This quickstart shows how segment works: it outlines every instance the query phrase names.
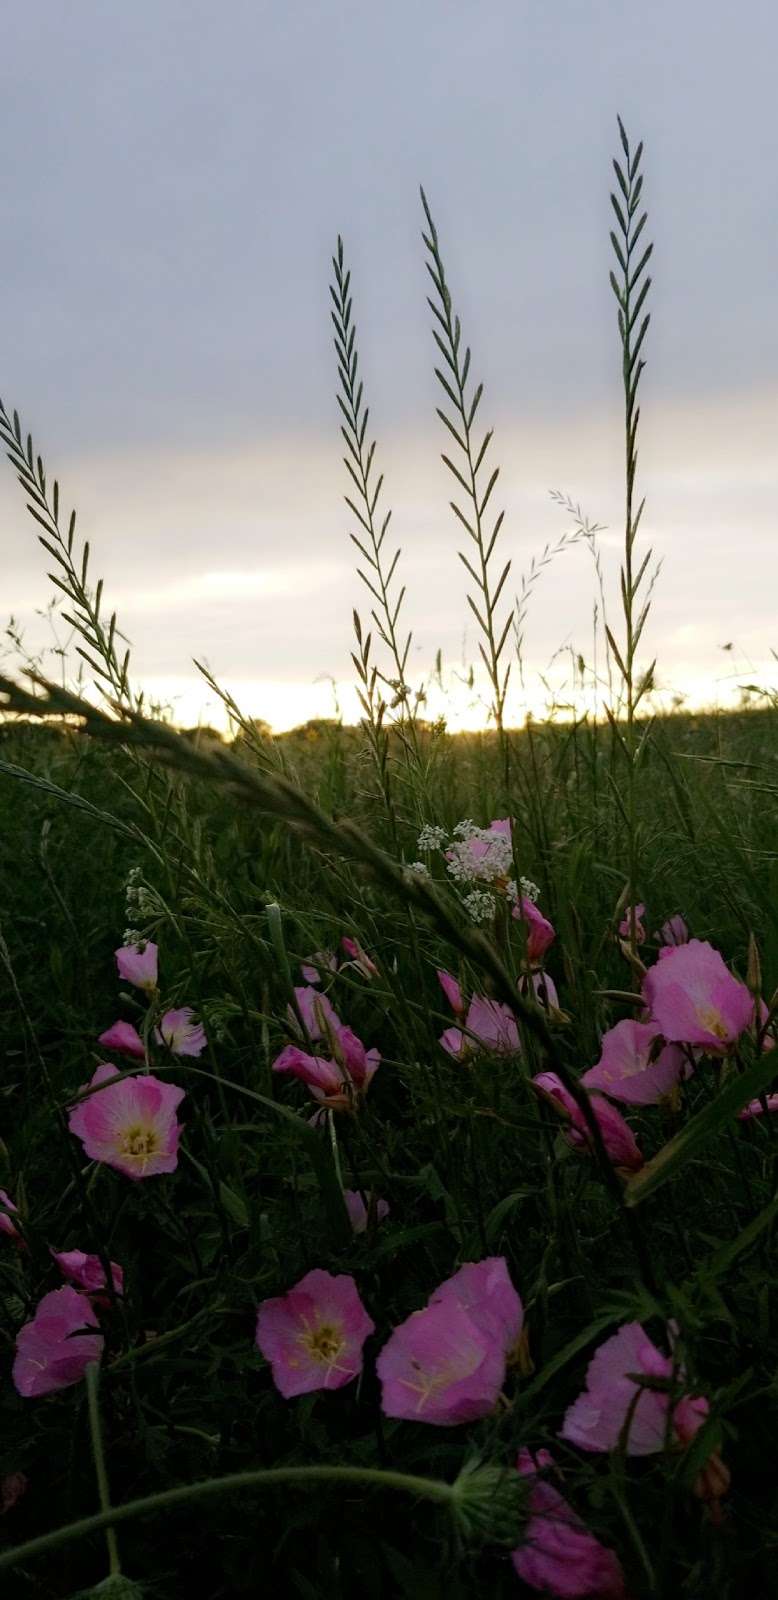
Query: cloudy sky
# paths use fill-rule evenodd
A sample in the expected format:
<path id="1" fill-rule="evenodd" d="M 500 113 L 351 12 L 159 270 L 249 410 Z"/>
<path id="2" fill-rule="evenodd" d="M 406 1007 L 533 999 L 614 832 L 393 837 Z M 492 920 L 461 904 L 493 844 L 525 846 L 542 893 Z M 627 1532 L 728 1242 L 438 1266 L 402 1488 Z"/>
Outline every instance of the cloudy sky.
<path id="1" fill-rule="evenodd" d="M 452 685 L 476 654 L 440 448 L 417 185 L 427 188 L 494 436 L 514 593 L 533 558 L 571 526 L 547 496 L 552 487 L 568 492 L 601 524 L 605 577 L 616 606 L 622 483 L 619 358 L 609 274 L 609 186 L 617 110 L 646 145 L 644 191 L 656 246 L 641 458 L 646 540 L 664 560 L 647 645 L 667 686 L 713 702 L 768 668 L 778 637 L 774 614 L 778 512 L 778 228 L 775 88 L 778 12 L 771 0 L 656 0 L 643 8 L 612 0 L 198 0 L 136 0 L 130 8 L 93 0 L 34 0 L 5 12 L 0 70 L 3 223 L 0 394 L 19 409 L 89 538 L 107 596 L 133 646 L 136 675 L 189 722 L 216 713 L 190 662 L 202 657 L 249 711 L 284 727 L 332 708 L 334 682 L 347 715 L 351 606 L 362 602 L 349 548 L 328 303 L 329 257 L 340 229 L 351 261 L 363 369 L 402 557 L 415 674 L 427 673 L 440 647 Z M 538 581 L 526 625 L 527 697 L 540 703 L 540 676 L 561 646 L 590 651 L 595 574 L 581 547 L 562 553 Z M 9 468 L 0 485 L 5 560 L 2 615 L 15 614 L 33 646 L 45 637 L 46 565 Z M 454 718 L 473 723 L 479 714 L 454 687 Z M 549 674 L 558 686 L 568 670 L 559 655 Z"/>

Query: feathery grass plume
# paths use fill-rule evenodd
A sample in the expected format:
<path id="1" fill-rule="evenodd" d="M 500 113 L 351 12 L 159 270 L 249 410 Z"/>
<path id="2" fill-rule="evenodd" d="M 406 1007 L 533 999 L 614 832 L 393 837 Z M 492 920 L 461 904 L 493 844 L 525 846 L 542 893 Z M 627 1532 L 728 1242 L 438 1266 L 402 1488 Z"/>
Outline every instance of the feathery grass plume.
<path id="1" fill-rule="evenodd" d="M 436 366 L 435 373 L 454 415 L 438 406 L 437 413 L 459 450 L 460 467 L 444 452 L 441 457 L 469 502 L 467 515 L 456 501 L 450 501 L 451 508 L 473 544 L 472 561 L 461 549 L 458 554 L 475 586 L 475 596 L 468 592 L 467 599 L 483 636 L 478 647 L 488 675 L 492 697 L 491 712 L 499 735 L 507 777 L 508 748 L 504 724 L 504 713 L 511 663 L 503 669 L 501 659 L 512 621 L 511 611 L 502 623 L 497 609 L 512 564 L 508 559 L 494 583 L 490 566 L 505 513 L 501 511 L 493 521 L 485 515 L 499 474 L 499 466 L 490 471 L 484 466 L 493 431 L 488 429 L 478 444 L 473 428 L 483 391 L 482 383 L 469 387 L 471 348 L 462 349 L 460 318 L 454 313 L 436 229 L 423 188 L 421 198 L 428 231 L 421 234 L 430 258 L 425 262 L 437 295 L 427 300 L 437 324 L 432 333 L 448 372 Z"/>
<path id="2" fill-rule="evenodd" d="M 645 750 L 648 728 L 639 739 L 635 716 L 641 700 L 653 686 L 655 661 L 638 681 L 635 672 L 636 655 L 650 607 L 651 589 L 639 601 L 639 591 L 651 560 L 650 548 L 636 570 L 634 552 L 645 500 L 636 503 L 637 439 L 640 411 L 636 398 L 645 362 L 641 354 L 651 317 L 644 309 L 652 281 L 646 270 L 654 248 L 643 237 L 648 212 L 640 210 L 643 182 L 640 166 L 643 150 L 642 140 L 633 153 L 621 117 L 617 118 L 624 162 L 613 160 L 619 193 L 610 193 L 617 228 L 609 234 L 621 276 L 611 269 L 610 282 L 618 303 L 618 326 L 621 346 L 625 415 L 625 464 L 626 496 L 624 561 L 619 575 L 625 630 L 624 646 L 620 648 L 606 623 L 606 637 L 621 675 L 625 704 L 625 732 L 618 727 L 614 708 L 608 708 L 609 721 L 626 763 L 627 903 L 633 909 L 638 896 L 639 831 L 636 810 L 637 769 Z M 633 958 L 637 948 L 634 909 L 630 911 L 629 943 Z"/>
<path id="3" fill-rule="evenodd" d="M 375 463 L 376 441 L 368 436 L 369 409 L 364 398 L 364 383 L 360 375 L 350 271 L 345 262 L 343 241 L 339 234 L 332 262 L 334 282 L 330 284 L 331 310 L 340 389 L 336 399 L 342 416 L 341 433 L 346 449 L 343 460 L 354 489 L 343 497 L 360 527 L 349 535 L 364 565 L 357 565 L 357 574 L 372 598 L 371 618 L 390 659 L 388 672 L 371 658 L 372 633 L 364 633 L 357 610 L 353 614 L 358 653 L 351 654 L 360 684 L 358 696 L 365 715 L 368 738 L 391 825 L 396 834 L 389 764 L 390 749 L 387 713 L 395 713 L 390 724 L 401 740 L 406 756 L 418 773 L 421 768 L 416 720 L 420 696 L 414 697 L 406 676 L 412 633 L 401 626 L 401 611 L 406 592 L 404 584 L 397 589 L 396 576 L 401 550 L 397 545 L 392 552 L 385 547 L 392 511 L 378 509 L 385 480 Z"/>
<path id="4" fill-rule="evenodd" d="M 84 641 L 76 647 L 78 653 L 96 675 L 102 694 L 109 694 L 124 704 L 140 704 L 131 691 L 128 679 L 130 652 L 127 648 L 120 658 L 117 650 L 117 617 L 113 611 L 106 625 L 101 615 L 103 580 L 99 578 L 93 590 L 87 583 L 90 553 L 88 540 L 81 545 L 80 556 L 76 554 L 76 511 L 71 510 L 64 533 L 60 520 L 60 483 L 55 479 L 49 492 L 43 460 L 35 451 L 31 434 L 25 440 L 18 412 L 14 410 L 12 420 L 0 400 L 0 439 L 28 499 L 27 510 L 44 531 L 38 534 L 39 543 L 56 564 L 58 571 L 48 573 L 50 580 L 65 597 L 73 611 L 63 613 L 64 619 Z"/>
<path id="5" fill-rule="evenodd" d="M 580 507 L 556 491 L 551 491 L 551 498 L 564 507 L 574 517 L 574 528 L 563 534 L 554 544 L 547 542 L 540 555 L 531 557 L 529 569 L 521 575 L 520 588 L 515 600 L 513 619 L 514 639 L 520 678 L 524 686 L 524 629 L 532 592 L 541 574 L 557 556 L 584 541 L 589 545 L 598 566 L 599 558 L 596 546 L 596 534 L 602 530 L 602 525 L 590 523 L 582 514 Z"/>

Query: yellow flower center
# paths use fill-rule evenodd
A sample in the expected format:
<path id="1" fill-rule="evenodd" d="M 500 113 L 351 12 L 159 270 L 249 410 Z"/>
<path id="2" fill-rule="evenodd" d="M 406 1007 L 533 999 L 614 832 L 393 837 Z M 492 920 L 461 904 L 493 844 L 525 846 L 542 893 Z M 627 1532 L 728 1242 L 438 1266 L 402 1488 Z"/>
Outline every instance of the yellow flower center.
<path id="1" fill-rule="evenodd" d="M 321 1323 L 314 1327 L 308 1328 L 300 1335 L 300 1341 L 313 1359 L 323 1365 L 334 1367 L 345 1343 L 342 1328 L 333 1323 Z"/>
<path id="2" fill-rule="evenodd" d="M 697 1007 L 697 1015 L 700 1026 L 723 1042 L 727 1041 L 729 1037 L 729 1031 L 720 1012 L 714 1007 L 703 1007 Z"/>
<path id="3" fill-rule="evenodd" d="M 119 1141 L 119 1149 L 122 1156 L 138 1165 L 143 1170 L 153 1156 L 159 1152 L 160 1142 L 158 1133 L 152 1125 L 139 1123 L 125 1129 Z"/>

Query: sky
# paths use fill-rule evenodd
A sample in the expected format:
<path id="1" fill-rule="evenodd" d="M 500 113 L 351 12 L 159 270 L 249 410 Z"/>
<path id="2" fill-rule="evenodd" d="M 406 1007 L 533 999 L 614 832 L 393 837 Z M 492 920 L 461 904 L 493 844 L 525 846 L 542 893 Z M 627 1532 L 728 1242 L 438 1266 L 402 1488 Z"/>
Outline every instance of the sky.
<path id="1" fill-rule="evenodd" d="M 445 709 L 452 726 L 477 726 L 485 717 L 483 689 L 465 685 L 477 648 L 442 450 L 417 186 L 427 190 L 493 438 L 511 601 L 535 562 L 573 526 L 548 495 L 559 488 L 597 522 L 610 617 L 617 612 L 623 500 L 620 358 L 610 285 L 609 204 L 617 111 L 644 146 L 645 196 L 655 248 L 640 444 L 640 484 L 648 500 L 640 540 L 663 562 L 644 643 L 663 688 L 694 703 L 726 703 L 746 681 L 772 682 L 778 500 L 778 222 L 774 79 L 778 10 L 767 0 L 654 0 L 649 8 L 613 0 L 274 0 L 135 0 L 131 8 L 90 0 L 31 0 L 5 14 L 0 74 L 0 166 L 3 203 L 0 394 L 19 410 L 92 548 L 92 568 L 133 647 L 134 678 L 184 723 L 219 720 L 220 709 L 192 663 L 201 659 L 247 711 L 283 729 L 317 714 L 354 716 L 351 609 L 370 610 L 355 572 L 340 439 L 328 290 L 332 249 L 341 231 L 351 267 L 361 364 L 400 557 L 414 681 L 427 681 L 440 649 L 447 694 L 430 689 L 429 709 Z M 571 650 L 590 658 L 596 582 L 590 551 L 580 543 L 561 550 L 534 583 L 525 628 L 525 674 L 507 707 L 512 721 L 569 692 Z M 13 613 L 32 651 L 52 641 L 46 561 L 9 466 L 0 481 L 4 581 L 0 620 Z"/>

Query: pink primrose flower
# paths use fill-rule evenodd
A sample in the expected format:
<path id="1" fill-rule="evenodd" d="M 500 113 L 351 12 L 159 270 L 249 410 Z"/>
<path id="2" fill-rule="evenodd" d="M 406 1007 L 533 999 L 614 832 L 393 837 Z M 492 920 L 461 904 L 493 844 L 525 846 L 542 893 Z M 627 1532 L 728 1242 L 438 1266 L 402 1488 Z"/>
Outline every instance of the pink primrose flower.
<path id="1" fill-rule="evenodd" d="M 738 1120 L 747 1121 L 760 1118 L 765 1114 L 765 1107 L 760 1099 L 754 1099 L 737 1114 Z M 767 1114 L 778 1113 L 778 1094 L 773 1093 L 765 1096 Z M 0 1227 L 3 1219 L 0 1215 Z"/>
<path id="2" fill-rule="evenodd" d="M 646 908 L 642 902 L 634 906 L 635 926 L 635 939 L 638 944 L 644 943 L 646 938 L 646 932 L 643 920 Z M 627 907 L 618 929 L 619 934 L 622 939 L 629 940 L 631 936 L 631 912 L 633 908 Z"/>
<path id="3" fill-rule="evenodd" d="M 471 1422 L 493 1411 L 505 1379 L 506 1361 L 504 1339 L 491 1325 L 487 1331 L 466 1311 L 455 1293 L 450 1293 L 410 1316 L 394 1330 L 377 1358 L 377 1370 L 382 1386 L 382 1409 L 387 1416 L 421 1421 L 440 1426 Z"/>
<path id="4" fill-rule="evenodd" d="M 98 1043 L 119 1053 L 140 1059 L 145 1059 L 145 1050 L 142 1038 L 131 1023 L 119 1020 L 101 1034 L 98 1038 Z"/>
<path id="5" fill-rule="evenodd" d="M 506 1358 L 517 1348 L 524 1322 L 522 1302 L 511 1280 L 505 1258 L 501 1256 L 484 1259 L 476 1263 L 465 1263 L 456 1273 L 439 1285 L 430 1298 L 429 1305 L 433 1306 L 455 1300 L 469 1316 L 485 1337 L 497 1338 L 502 1344 Z"/>
<path id="6" fill-rule="evenodd" d="M 643 982 L 643 992 L 650 1009 L 651 1018 L 668 1042 L 697 1046 L 712 1054 L 726 1055 L 754 1020 L 754 1000 L 747 987 L 730 973 L 721 956 L 708 942 L 694 939 L 683 945 L 665 948 L 656 964 L 646 972 Z"/>
<path id="7" fill-rule="evenodd" d="M 4 1189 L 0 1189 L 0 1233 L 18 1241 L 21 1237 L 19 1230 L 12 1220 L 12 1215 L 18 1215 L 18 1209 Z"/>
<path id="8" fill-rule="evenodd" d="M 349 936 L 342 936 L 341 945 L 349 959 L 366 979 L 370 979 L 378 975 L 379 969 L 375 963 L 357 940 Z"/>
<path id="9" fill-rule="evenodd" d="M 338 967 L 337 957 L 331 951 L 318 951 L 301 964 L 301 973 L 306 985 L 315 985 L 321 982 L 322 975 L 328 971 L 336 972 Z"/>
<path id="10" fill-rule="evenodd" d="M 521 1048 L 516 1018 L 507 1006 L 481 995 L 474 995 L 471 1000 L 463 1026 L 465 1031 L 455 1028 L 446 1029 L 439 1041 L 445 1051 L 460 1059 L 475 1050 L 483 1049 L 496 1054 L 516 1054 Z"/>
<path id="11" fill-rule="evenodd" d="M 185 1090 L 147 1074 L 135 1075 L 112 1082 L 118 1076 L 117 1067 L 103 1062 L 97 1068 L 89 1086 L 108 1085 L 71 1109 L 68 1124 L 71 1132 L 81 1139 L 87 1157 L 111 1166 L 133 1180 L 174 1171 L 178 1162 L 178 1148 L 181 1126 L 176 1119 L 175 1111 L 185 1096 Z"/>
<path id="12" fill-rule="evenodd" d="M 454 976 L 442 969 L 437 969 L 436 974 L 442 990 L 456 1016 L 463 1015 L 466 1008 L 460 985 Z"/>
<path id="13" fill-rule="evenodd" d="M 272 1064 L 272 1071 L 294 1076 L 307 1085 L 315 1099 L 331 1105 L 344 1106 L 348 1104 L 347 1082 L 343 1071 L 335 1062 L 326 1058 L 315 1056 L 290 1043 L 281 1051 Z"/>
<path id="14" fill-rule="evenodd" d="M 686 1447 L 699 1429 L 710 1409 L 705 1398 L 684 1396 L 675 1403 L 671 1417 L 669 1388 L 673 1373 L 673 1360 L 658 1350 L 638 1322 L 625 1324 L 597 1350 L 587 1370 L 585 1390 L 566 1412 L 559 1436 L 586 1450 L 600 1452 L 624 1449 L 629 1456 L 647 1456 L 664 1450 L 668 1442 Z M 665 1380 L 669 1390 L 640 1386 L 641 1375 L 651 1382 Z M 676 1382 L 683 1376 L 676 1371 Z"/>
<path id="15" fill-rule="evenodd" d="M 590 1097 L 593 1112 L 599 1126 L 606 1152 L 614 1167 L 621 1170 L 636 1171 L 644 1165 L 644 1159 L 629 1126 L 619 1112 L 600 1095 L 594 1092 Z M 555 1073 L 545 1071 L 532 1079 L 532 1084 L 543 1097 L 551 1101 L 568 1121 L 564 1131 L 566 1140 L 573 1148 L 591 1151 L 592 1141 L 589 1126 L 581 1109 Z"/>
<path id="16" fill-rule="evenodd" d="M 285 1296 L 264 1300 L 257 1310 L 256 1344 L 271 1366 L 273 1381 L 284 1399 L 319 1389 L 337 1389 L 350 1382 L 362 1372 L 364 1340 L 374 1331 L 374 1324 L 362 1303 L 353 1276 L 335 1275 L 321 1269 L 314 1269 L 305 1275 Z"/>
<path id="17" fill-rule="evenodd" d="M 158 945 L 149 941 L 143 944 L 123 946 L 115 951 L 115 955 L 119 977 L 124 981 L 151 993 L 157 988 L 158 972 Z"/>
<path id="18" fill-rule="evenodd" d="M 597 1600 L 625 1600 L 626 1593 L 623 1569 L 615 1552 L 601 1543 L 587 1528 L 558 1490 L 542 1475 L 555 1466 L 548 1450 L 534 1453 L 522 1448 L 517 1463 L 519 1473 L 533 1480 L 530 1488 L 527 1520 L 522 1544 L 512 1552 L 512 1561 L 519 1576 L 526 1585 L 545 1594 L 571 1600 L 593 1597 Z"/>
<path id="19" fill-rule="evenodd" d="M 599 1062 L 583 1074 L 581 1080 L 588 1090 L 596 1089 L 623 1103 L 635 1105 L 657 1104 L 672 1092 L 680 1082 L 691 1074 L 692 1066 L 678 1045 L 665 1043 L 655 1024 L 624 1019 L 604 1034 L 601 1043 L 602 1048 Z"/>
<path id="20" fill-rule="evenodd" d="M 556 931 L 548 919 L 544 917 L 535 904 L 528 896 L 522 896 L 512 912 L 513 917 L 524 922 L 526 933 L 526 959 L 533 966 L 542 962 L 543 957 L 556 937 Z"/>
<path id="21" fill-rule="evenodd" d="M 369 1208 L 365 1201 L 364 1195 L 358 1191 L 344 1190 L 344 1200 L 354 1234 L 361 1234 L 366 1231 L 368 1222 Z M 390 1209 L 388 1203 L 382 1199 L 376 1198 L 374 1203 L 375 1221 L 379 1223 L 386 1218 Z"/>
<path id="22" fill-rule="evenodd" d="M 99 1293 L 107 1287 L 106 1276 L 100 1259 L 97 1255 L 84 1253 L 78 1249 L 58 1252 L 52 1249 L 51 1254 L 63 1276 L 78 1288 L 89 1294 Z M 124 1275 L 122 1266 L 110 1261 L 111 1274 L 114 1290 L 117 1295 L 122 1295 L 124 1290 Z"/>
<path id="23" fill-rule="evenodd" d="M 198 1057 L 207 1046 L 207 1038 L 202 1023 L 194 1020 L 195 1014 L 189 1006 L 167 1011 L 162 1017 L 159 1029 L 154 1031 L 156 1043 L 165 1045 L 171 1052 L 180 1056 Z"/>
<path id="24" fill-rule="evenodd" d="M 675 947 L 689 942 L 689 929 L 683 917 L 679 914 L 674 914 L 663 923 L 655 937 L 662 946 Z"/>
<path id="25" fill-rule="evenodd" d="M 69 1285 L 44 1295 L 38 1305 L 33 1318 L 20 1329 L 16 1339 L 16 1354 L 12 1371 L 13 1382 L 19 1394 L 26 1398 L 45 1395 L 71 1386 L 82 1379 L 87 1365 L 102 1358 L 104 1341 L 101 1334 L 79 1333 L 83 1328 L 98 1328 L 97 1320 L 88 1299 Z"/>

